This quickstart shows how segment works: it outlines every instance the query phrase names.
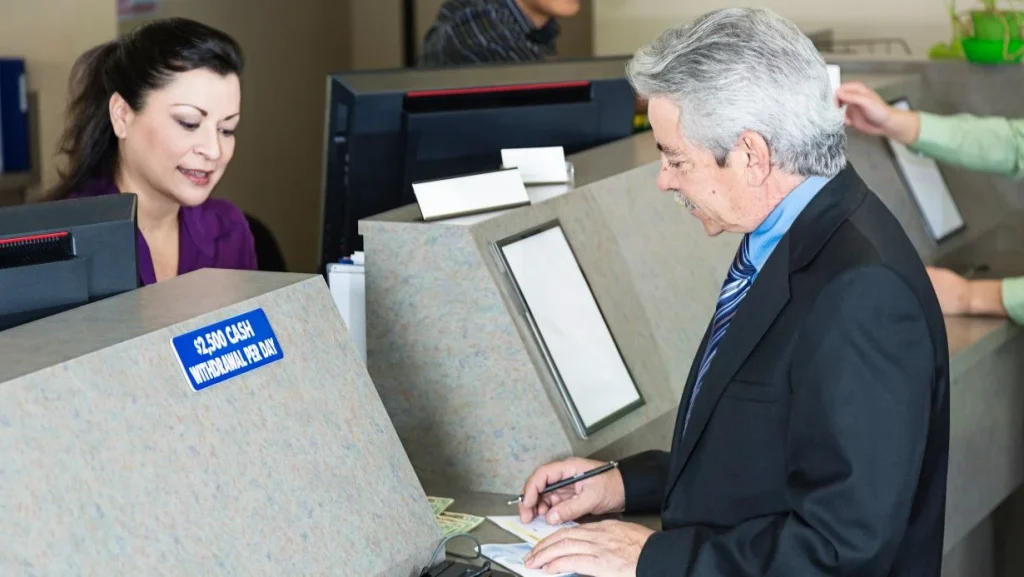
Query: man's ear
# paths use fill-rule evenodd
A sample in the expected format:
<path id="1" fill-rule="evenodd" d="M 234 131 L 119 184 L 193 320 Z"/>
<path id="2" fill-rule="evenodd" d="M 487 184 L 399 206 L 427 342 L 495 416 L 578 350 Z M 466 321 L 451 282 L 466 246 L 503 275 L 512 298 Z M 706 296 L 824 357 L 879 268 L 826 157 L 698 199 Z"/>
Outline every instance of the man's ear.
<path id="1" fill-rule="evenodd" d="M 746 162 L 747 184 L 753 187 L 761 186 L 771 173 L 771 153 L 767 142 L 763 136 L 756 132 L 748 131 L 741 134 L 739 141 L 739 148 Z"/>
<path id="2" fill-rule="evenodd" d="M 110 119 L 114 133 L 120 139 L 126 138 L 128 129 L 132 120 L 134 112 L 124 98 L 118 93 L 114 93 L 110 98 L 108 105 Z"/>

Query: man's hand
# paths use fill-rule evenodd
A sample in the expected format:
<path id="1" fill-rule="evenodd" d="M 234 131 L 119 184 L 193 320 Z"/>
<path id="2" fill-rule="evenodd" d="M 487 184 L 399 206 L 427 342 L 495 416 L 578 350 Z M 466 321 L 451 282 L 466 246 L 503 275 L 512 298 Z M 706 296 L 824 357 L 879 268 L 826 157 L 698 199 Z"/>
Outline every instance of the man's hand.
<path id="1" fill-rule="evenodd" d="M 604 465 L 604 462 L 578 458 L 572 458 L 551 463 L 538 468 L 527 481 L 522 491 L 524 497 L 518 508 L 522 523 L 528 523 L 540 515 L 551 525 L 575 520 L 586 515 L 600 515 L 622 511 L 625 506 L 625 493 L 621 473 L 615 469 L 542 496 L 540 492 L 548 485 Z"/>
<path id="2" fill-rule="evenodd" d="M 594 577 L 635 577 L 641 550 L 654 531 L 639 525 L 617 521 L 605 521 L 561 530 L 541 541 L 525 559 L 526 567 L 533 569 L 542 569 L 548 573 L 578 573 Z"/>

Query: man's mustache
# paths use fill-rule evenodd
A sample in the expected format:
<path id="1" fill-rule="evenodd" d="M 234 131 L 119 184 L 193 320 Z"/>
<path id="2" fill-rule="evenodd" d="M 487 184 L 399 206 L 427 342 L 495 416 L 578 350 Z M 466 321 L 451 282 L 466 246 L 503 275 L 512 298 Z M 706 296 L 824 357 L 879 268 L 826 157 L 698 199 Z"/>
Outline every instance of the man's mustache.
<path id="1" fill-rule="evenodd" d="M 698 206 L 682 193 L 678 190 L 674 190 L 674 197 L 676 202 L 685 208 L 689 210 L 694 210 L 698 209 Z"/>

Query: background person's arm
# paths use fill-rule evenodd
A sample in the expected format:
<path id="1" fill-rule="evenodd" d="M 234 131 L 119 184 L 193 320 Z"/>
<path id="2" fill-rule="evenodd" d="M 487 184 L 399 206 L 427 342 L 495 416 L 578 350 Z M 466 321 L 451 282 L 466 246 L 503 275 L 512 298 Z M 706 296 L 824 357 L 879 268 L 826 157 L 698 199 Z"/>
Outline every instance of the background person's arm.
<path id="1" fill-rule="evenodd" d="M 938 161 L 974 171 L 997 174 L 1018 179 L 1024 178 L 1024 119 L 1009 119 L 998 117 L 981 117 L 964 114 L 942 116 L 918 111 L 920 129 L 915 141 L 911 144 L 911 148 Z"/>
<path id="2" fill-rule="evenodd" d="M 1018 324 L 1024 324 L 1024 276 L 997 280 L 979 279 L 973 280 L 967 279 L 948 269 L 929 267 L 928 273 L 944 314 L 957 316 L 961 315 L 984 316 L 1007 318 Z"/>
<path id="3" fill-rule="evenodd" d="M 890 105 L 876 92 L 860 82 L 848 82 L 840 86 L 836 93 L 838 103 L 846 107 L 845 124 L 870 136 L 883 136 L 910 147 L 924 155 L 945 163 L 976 171 L 992 173 L 1015 178 L 1024 178 L 1024 119 L 1009 119 L 998 117 L 980 117 L 964 114 L 941 116 L 922 112 L 896 109 Z"/>
<path id="4" fill-rule="evenodd" d="M 1024 277 L 1003 278 L 1000 282 L 1000 293 L 999 297 L 1001 302 L 1003 311 L 1014 323 L 1024 325 Z"/>

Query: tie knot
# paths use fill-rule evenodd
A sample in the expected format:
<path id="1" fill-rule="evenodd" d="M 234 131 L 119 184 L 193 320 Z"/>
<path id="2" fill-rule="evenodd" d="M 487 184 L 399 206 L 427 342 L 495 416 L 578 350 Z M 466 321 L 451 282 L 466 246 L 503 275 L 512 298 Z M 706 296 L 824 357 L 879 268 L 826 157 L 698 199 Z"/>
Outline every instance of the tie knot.
<path id="1" fill-rule="evenodd" d="M 753 264 L 750 253 L 750 237 L 747 233 L 743 238 L 739 247 L 735 258 L 729 272 L 730 276 L 745 280 L 749 279 L 756 273 L 756 269 Z"/>

